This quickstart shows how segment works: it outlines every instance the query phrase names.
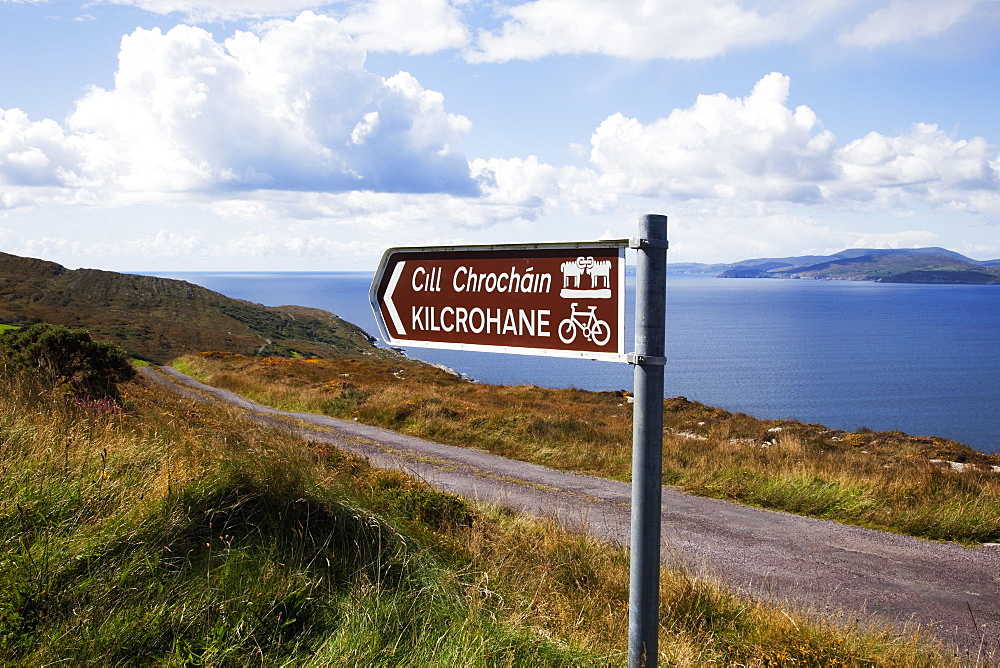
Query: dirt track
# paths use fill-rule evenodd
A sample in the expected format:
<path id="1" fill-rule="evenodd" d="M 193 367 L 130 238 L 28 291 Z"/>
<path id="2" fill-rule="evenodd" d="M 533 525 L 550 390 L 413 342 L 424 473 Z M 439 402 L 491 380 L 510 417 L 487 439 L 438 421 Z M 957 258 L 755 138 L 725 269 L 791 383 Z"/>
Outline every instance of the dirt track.
<path id="1" fill-rule="evenodd" d="M 938 543 L 694 496 L 664 487 L 662 517 L 664 561 L 678 562 L 756 596 L 789 600 L 820 611 L 840 611 L 850 620 L 874 616 L 902 626 L 908 623 L 933 626 L 935 634 L 962 656 L 973 658 L 1000 647 L 1000 547 L 964 548 L 954 544 Z M 245 409 L 254 419 L 282 426 L 312 440 L 327 442 L 367 458 L 377 467 L 402 470 L 440 489 L 483 502 L 511 507 L 534 515 L 553 517 L 570 529 L 582 529 L 605 540 L 625 545 L 629 537 L 630 486 L 626 483 L 558 471 L 473 450 L 444 445 L 361 424 L 313 414 L 280 411 L 251 402 L 228 391 L 204 385 L 172 369 L 143 368 L 144 376 L 200 401 L 220 400 Z"/>

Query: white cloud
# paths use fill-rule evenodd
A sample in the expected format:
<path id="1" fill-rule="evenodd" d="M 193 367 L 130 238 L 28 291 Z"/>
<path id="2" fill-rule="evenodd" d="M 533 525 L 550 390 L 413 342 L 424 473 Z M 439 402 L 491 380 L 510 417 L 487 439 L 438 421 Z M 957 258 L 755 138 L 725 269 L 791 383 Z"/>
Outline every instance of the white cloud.
<path id="1" fill-rule="evenodd" d="M 608 221 L 632 221 L 634 214 L 659 209 L 686 221 L 687 257 L 709 257 L 725 246 L 719 235 L 731 237 L 730 260 L 750 253 L 754 237 L 772 239 L 758 248 L 760 254 L 773 254 L 775 239 L 796 239 L 796 243 L 837 250 L 860 243 L 877 247 L 927 245 L 935 237 L 919 230 L 878 230 L 857 220 L 894 220 L 885 212 L 921 210 L 999 212 L 996 149 L 980 138 L 954 139 L 931 125 L 918 125 L 894 138 L 872 134 L 842 147 L 808 107 L 788 108 L 789 78 L 776 73 L 763 77 L 746 98 L 701 95 L 693 105 L 645 125 L 616 113 L 594 132 L 590 168 L 547 164 L 536 157 L 474 159 L 469 167 L 483 194 L 478 198 L 456 198 L 444 194 L 362 193 L 257 193 L 255 202 L 245 199 L 212 205 L 217 212 L 236 221 L 289 220 L 324 226 L 345 226 L 346 235 L 363 228 L 366 238 L 389 245 L 408 244 L 425 245 L 430 239 L 494 228 L 496 235 L 528 230 L 545 220 L 545 238 L 586 238 L 607 229 Z M 854 221 L 835 230 L 816 222 L 812 216 L 848 216 Z M 382 121 L 371 116 L 352 130 L 359 141 Z"/>
<path id="2" fill-rule="evenodd" d="M 796 41 L 828 21 L 842 22 L 853 18 L 858 0 L 801 0 L 794 2 L 763 0 L 530 0 L 521 2 L 500 0 L 488 5 L 503 23 L 498 30 L 479 29 L 475 45 L 465 55 L 472 62 L 502 62 L 518 59 L 535 59 L 554 54 L 594 53 L 633 59 L 662 58 L 697 59 L 717 57 L 742 46 Z M 420 54 L 469 47 L 472 28 L 466 21 L 480 11 L 467 0 L 103 0 L 107 3 L 132 6 L 157 15 L 178 15 L 193 23 L 289 18 L 307 10 L 322 11 L 342 21 L 345 30 L 367 50 Z M 841 32 L 840 42 L 850 46 L 878 46 L 942 33 L 968 16 L 976 6 L 996 0 L 893 0 L 868 3 L 870 15 Z M 14 2 L 33 0 L 0 0 Z"/>
<path id="3" fill-rule="evenodd" d="M 844 248 L 860 248 L 893 249 L 927 247 L 936 245 L 938 241 L 938 235 L 932 232 L 924 230 L 908 230 L 896 232 L 884 233 L 865 232 L 853 234 L 849 232 L 843 232 L 839 236 L 845 240 L 839 245 Z M 834 252 L 842 248 L 837 248 Z"/>
<path id="4" fill-rule="evenodd" d="M 507 209 L 509 217 L 531 219 L 543 212 L 565 208 L 572 213 L 597 213 L 611 211 L 618 201 L 616 194 L 600 187 L 597 174 L 592 170 L 569 166 L 557 167 L 540 162 L 535 155 L 524 159 L 478 159 L 473 161 L 471 166 L 472 172 L 479 182 L 486 202 Z"/>
<path id="5" fill-rule="evenodd" d="M 163 15 L 178 14 L 195 23 L 252 19 L 289 18 L 308 10 L 322 11 L 341 20 L 344 28 L 362 47 L 370 50 L 418 54 L 432 53 L 445 49 L 462 48 L 469 42 L 469 35 L 456 5 L 464 4 L 465 0 L 340 0 L 333 2 L 318 0 L 105 0 L 112 3 L 135 6 L 152 13 Z"/>
<path id="6" fill-rule="evenodd" d="M 348 257 L 352 255 L 376 258 L 384 251 L 384 244 L 351 240 L 335 239 L 328 236 L 297 236 L 273 232 L 252 233 L 231 239 L 212 249 L 209 253 L 222 257 L 234 257 L 258 260 L 269 258 L 277 258 L 286 262 L 289 258 L 314 259 L 322 260 L 337 257 Z"/>
<path id="7" fill-rule="evenodd" d="M 76 239 L 47 235 L 42 237 L 34 238 L 27 240 L 23 247 L 13 249 L 13 253 L 24 256 L 44 259 L 57 258 L 67 256 L 84 257 L 88 255 L 85 244 Z"/>
<path id="8" fill-rule="evenodd" d="M 100 244 L 99 249 L 105 251 L 101 254 L 127 255 L 134 257 L 175 258 L 179 257 L 184 258 L 199 254 L 204 247 L 204 243 L 200 235 L 194 234 L 186 236 L 161 228 L 154 237 L 120 241 L 116 242 L 107 248 L 108 244 Z"/>
<path id="9" fill-rule="evenodd" d="M 896 138 L 873 133 L 839 148 L 835 136 L 823 129 L 814 112 L 806 106 L 788 109 L 789 78 L 774 72 L 761 79 L 746 98 L 731 98 L 722 94 L 699 96 L 692 107 L 675 111 L 646 125 L 618 113 L 606 119 L 592 135 L 591 163 L 601 171 L 600 186 L 609 193 L 655 196 L 666 200 L 699 200 L 727 206 L 756 207 L 772 204 L 820 205 L 835 208 L 879 206 L 886 209 L 920 203 L 956 210 L 1000 214 L 1000 161 L 996 148 L 982 138 L 954 139 L 931 124 L 917 124 Z"/>
<path id="10" fill-rule="evenodd" d="M 60 185 L 73 180 L 82 155 L 83 143 L 79 138 L 67 136 L 59 124 L 51 120 L 31 121 L 24 112 L 18 109 L 0 109 L 0 184 L 8 186 L 47 186 Z"/>
<path id="11" fill-rule="evenodd" d="M 421 246 L 421 239 L 443 234 L 446 230 L 474 230 L 490 227 L 502 222 L 538 214 L 546 202 L 542 197 L 530 196 L 526 201 L 500 196 L 490 196 L 475 198 L 459 198 L 445 194 L 382 193 L 363 191 L 340 193 L 320 193 L 262 192 L 249 194 L 238 200 L 217 201 L 210 204 L 210 209 L 222 218 L 247 225 L 269 224 L 273 220 L 286 221 L 283 225 L 309 226 L 317 229 L 342 228 L 343 234 L 352 236 L 361 230 L 365 238 L 397 245 L 405 240 Z M 544 184 L 537 184 L 534 190 L 547 192 Z"/>
<path id="12" fill-rule="evenodd" d="M 285 230 L 238 233 L 227 238 L 209 239 L 196 234 L 184 236 L 164 229 L 151 236 L 140 235 L 123 238 L 104 236 L 84 240 L 52 235 L 23 239 L 19 246 L 5 249 L 24 256 L 56 259 L 70 266 L 101 266 L 128 258 L 131 265 L 125 270 L 148 269 L 189 265 L 213 267 L 223 263 L 266 263 L 274 261 L 286 264 L 304 261 L 315 267 L 336 258 L 335 266 L 342 266 L 355 257 L 363 257 L 374 263 L 385 248 L 385 243 L 349 240 L 316 233 L 292 234 Z"/>
<path id="13" fill-rule="evenodd" d="M 837 153 L 837 160 L 843 175 L 842 183 L 846 190 L 856 186 L 855 196 L 864 198 L 863 191 L 884 188 L 897 189 L 932 200 L 955 191 L 995 190 L 1000 186 L 996 165 L 990 163 L 997 158 L 997 150 L 982 137 L 955 140 L 932 124 L 917 123 L 901 136 L 890 137 L 873 132 L 849 143 Z"/>
<path id="14" fill-rule="evenodd" d="M 949 0 L 945 2 L 938 0 L 894 0 L 891 4 L 874 11 L 858 24 L 845 31 L 840 37 L 840 43 L 850 46 L 878 47 L 893 43 L 909 41 L 942 33 L 970 15 L 976 6 L 992 0 Z"/>
<path id="15" fill-rule="evenodd" d="M 448 0 L 371 0 L 351 7 L 342 20 L 342 27 L 354 37 L 361 46 L 370 50 L 400 52 L 412 54 L 426 54 L 448 49 L 462 48 L 469 42 L 469 36 L 460 12 Z"/>
<path id="16" fill-rule="evenodd" d="M 170 192 L 263 189 L 334 191 L 357 189 L 412 192 L 441 191 L 467 195 L 476 192 L 465 158 L 450 149 L 472 126 L 466 118 L 445 112 L 442 94 L 426 90 L 407 72 L 384 80 L 364 69 L 365 51 L 345 34 L 336 20 L 306 12 L 292 21 L 274 21 L 258 33 L 238 32 L 222 44 L 201 28 L 180 25 L 166 32 L 139 29 L 123 38 L 114 90 L 95 88 L 79 101 L 67 122 L 72 138 L 50 121 L 33 124 L 16 117 L 6 133 L 14 138 L 2 144 L 3 175 L 12 183 L 14 178 L 60 179 L 63 184 L 73 185 L 64 172 L 78 174 L 77 182 L 134 192 Z M 85 149 L 64 160 L 51 160 L 57 146 L 82 144 Z M 51 159 L 46 164 L 31 149 Z"/>
<path id="17" fill-rule="evenodd" d="M 814 113 L 805 105 L 792 110 L 785 106 L 789 90 L 789 79 L 781 74 L 773 73 L 760 80 L 747 98 L 730 98 L 724 94 L 700 95 L 691 108 L 674 110 L 670 115 L 644 126 L 638 121 L 617 113 L 605 120 L 592 136 L 591 162 L 601 170 L 603 186 L 619 192 L 676 197 L 681 199 L 700 198 L 775 200 L 807 203 L 822 199 L 819 183 L 831 177 L 831 157 L 835 148 L 835 139 L 829 131 L 822 130 Z"/>
<path id="18" fill-rule="evenodd" d="M 596 53 L 632 59 L 662 58 L 699 59 L 719 56 L 734 48 L 747 45 L 796 39 L 836 11 L 839 4 L 828 0 L 805 0 L 795 3 L 761 3 L 774 9 L 769 13 L 743 7 L 746 3 L 732 0 L 534 0 L 503 9 L 508 18 L 498 32 L 480 31 L 475 49 L 466 56 L 472 62 L 503 62 L 516 59 L 535 59 L 552 54 Z"/>
<path id="19" fill-rule="evenodd" d="M 135 6 L 151 13 L 164 15 L 178 13 L 195 22 L 221 21 L 246 18 L 286 17 L 295 15 L 302 11 L 315 8 L 326 3 L 313 0 L 105 0 L 112 4 Z"/>

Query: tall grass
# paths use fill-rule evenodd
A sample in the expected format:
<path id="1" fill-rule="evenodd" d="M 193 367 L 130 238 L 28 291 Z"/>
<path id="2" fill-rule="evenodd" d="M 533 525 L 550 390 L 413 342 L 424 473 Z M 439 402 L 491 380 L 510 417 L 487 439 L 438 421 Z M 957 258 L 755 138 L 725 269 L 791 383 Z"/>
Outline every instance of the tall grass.
<path id="1" fill-rule="evenodd" d="M 257 425 L 221 408 L 194 405 L 138 383 L 127 386 L 125 413 L 76 406 L 0 379 L 0 661 L 4 665 L 137 665 L 568 666 L 624 665 L 628 576 L 624 552 L 512 513 L 470 505 L 399 474 L 373 470 L 361 459 Z M 666 571 L 662 582 L 661 660 L 677 665 L 786 665 L 792 658 L 804 665 L 947 665 L 947 658 L 919 643 L 919 636 L 898 637 L 876 627 L 825 623 L 795 611 L 737 598 L 709 582 L 678 571 Z"/>
<path id="2" fill-rule="evenodd" d="M 678 398 L 665 400 L 663 481 L 693 493 L 921 537 L 973 544 L 1000 540 L 1000 457 L 983 455 L 961 444 L 934 437 L 912 437 L 900 432 L 845 432 L 789 420 L 760 420 Z M 530 386 L 496 386 L 471 383 L 430 366 L 407 360 L 291 360 L 276 358 L 257 360 L 229 354 L 207 354 L 183 359 L 184 369 L 203 379 L 271 406 L 333 415 L 457 445 L 482 448 L 501 455 L 558 468 L 625 480 L 630 477 L 631 409 L 628 393 L 546 389 Z M 956 461 L 966 468 L 962 471 L 932 460 Z"/>
<path id="3" fill-rule="evenodd" d="M 325 464 L 293 439 L 252 426 L 222 412 L 195 409 L 140 386 L 132 386 L 129 416 L 86 413 L 40 396 L 19 401 L 8 396 L 0 412 L 0 538 L 5 549 L 0 568 L 0 660 L 12 665 L 43 665 L 60 661 L 98 665 L 139 664 L 271 665 L 301 662 L 323 664 L 333 657 L 355 665 L 406 664 L 418 657 L 443 665 L 574 665 L 587 655 L 566 644 L 542 643 L 509 623 L 471 618 L 465 593 L 447 564 L 400 527 L 394 513 L 375 513 L 352 488 L 350 473 L 361 465 L 328 457 Z"/>

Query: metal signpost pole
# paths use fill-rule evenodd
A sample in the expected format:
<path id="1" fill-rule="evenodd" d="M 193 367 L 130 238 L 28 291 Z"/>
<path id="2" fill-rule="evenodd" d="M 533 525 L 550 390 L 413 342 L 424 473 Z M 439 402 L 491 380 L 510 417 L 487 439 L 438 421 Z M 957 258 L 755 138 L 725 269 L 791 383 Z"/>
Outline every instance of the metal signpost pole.
<path id="1" fill-rule="evenodd" d="M 635 328 L 634 383 L 630 585 L 628 662 L 629 668 L 646 668 L 658 664 L 658 621 L 660 566 L 660 542 L 665 333 L 666 242 L 667 216 L 650 214 L 639 218 L 639 236 L 629 244 L 637 250 Z"/>
<path id="2" fill-rule="evenodd" d="M 370 288 L 370 300 L 382 337 L 392 345 L 585 358 L 634 364 L 633 471 L 629 621 L 629 667 L 655 666 L 657 658 L 660 558 L 660 523 L 663 416 L 667 216 L 650 214 L 639 218 L 639 236 L 629 240 L 543 244 L 394 248 L 386 250 Z M 637 249 L 635 353 L 625 353 L 625 251 L 626 247 Z"/>

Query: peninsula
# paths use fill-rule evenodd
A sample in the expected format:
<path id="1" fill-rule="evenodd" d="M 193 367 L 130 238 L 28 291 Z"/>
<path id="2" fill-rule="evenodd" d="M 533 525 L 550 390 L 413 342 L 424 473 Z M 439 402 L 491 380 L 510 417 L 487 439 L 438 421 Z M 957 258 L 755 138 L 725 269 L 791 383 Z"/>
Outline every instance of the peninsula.
<path id="1" fill-rule="evenodd" d="M 778 258 L 755 258 L 727 264 L 682 263 L 670 265 L 670 273 L 709 275 L 725 278 L 779 278 L 868 281 L 900 283 L 957 284 L 1000 284 L 1000 259 L 977 261 L 955 252 L 939 247 L 909 249 L 849 249 L 830 255 L 812 255 Z"/>

